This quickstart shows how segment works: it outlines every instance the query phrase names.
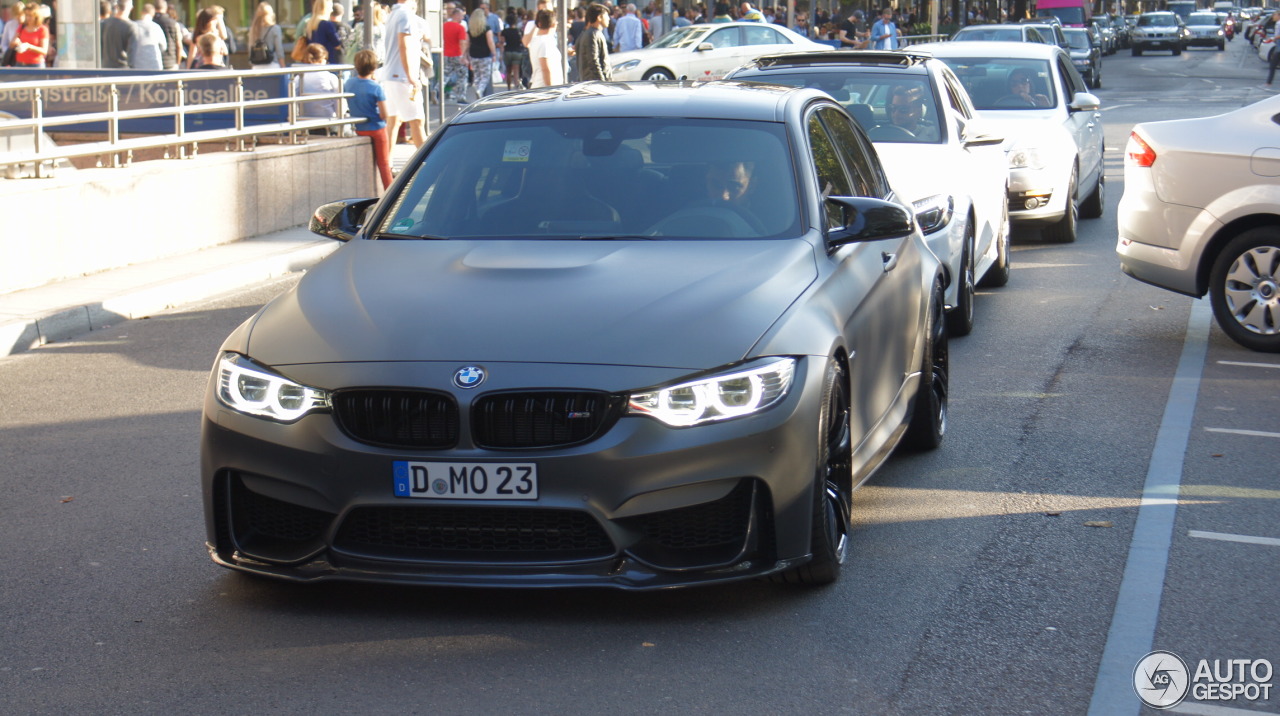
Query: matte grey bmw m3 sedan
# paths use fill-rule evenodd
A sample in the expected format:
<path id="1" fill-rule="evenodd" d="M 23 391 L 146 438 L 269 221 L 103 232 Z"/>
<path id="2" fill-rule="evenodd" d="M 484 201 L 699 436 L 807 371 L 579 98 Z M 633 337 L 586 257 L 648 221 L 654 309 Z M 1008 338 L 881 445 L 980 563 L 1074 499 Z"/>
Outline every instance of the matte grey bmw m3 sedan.
<path id="1" fill-rule="evenodd" d="M 471 586 L 606 586 L 645 590 L 772 575 L 781 581 L 818 584 L 834 581 L 847 550 L 851 494 L 901 442 L 935 448 L 946 429 L 948 373 L 943 272 L 884 173 L 867 137 L 840 105 L 816 90 L 714 82 L 697 84 L 594 83 L 498 95 L 468 106 L 424 147 L 382 200 L 350 200 L 318 208 L 311 229 L 347 243 L 228 337 L 212 371 L 203 411 L 202 466 L 208 549 L 217 564 L 294 581 L 338 579 Z"/>

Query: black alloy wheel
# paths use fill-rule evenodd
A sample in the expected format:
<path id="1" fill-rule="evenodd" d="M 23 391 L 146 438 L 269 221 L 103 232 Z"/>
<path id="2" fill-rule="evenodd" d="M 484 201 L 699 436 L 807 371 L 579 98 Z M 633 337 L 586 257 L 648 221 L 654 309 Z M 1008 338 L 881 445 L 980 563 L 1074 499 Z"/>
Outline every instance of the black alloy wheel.
<path id="1" fill-rule="evenodd" d="M 850 524 L 849 491 L 852 487 L 852 438 L 851 434 L 849 389 L 845 370 L 835 357 L 828 361 L 824 382 L 822 406 L 819 418 L 819 456 L 815 483 L 811 533 L 811 561 L 793 569 L 773 575 L 773 580 L 780 583 L 819 586 L 835 582 L 848 551 Z"/>
<path id="2" fill-rule="evenodd" d="M 946 323 L 941 317 L 943 296 L 942 288 L 940 283 L 935 290 L 929 328 L 921 370 L 921 380 L 914 400 L 911 421 L 902 441 L 908 448 L 921 451 L 935 449 L 941 445 L 946 431 L 948 415 L 949 387 L 949 350 Z"/>

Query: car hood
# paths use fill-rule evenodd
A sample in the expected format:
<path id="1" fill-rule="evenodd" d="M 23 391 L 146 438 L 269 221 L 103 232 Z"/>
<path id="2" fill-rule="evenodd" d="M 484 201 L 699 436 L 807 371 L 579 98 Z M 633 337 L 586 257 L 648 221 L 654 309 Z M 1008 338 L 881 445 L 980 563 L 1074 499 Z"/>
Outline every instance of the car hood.
<path id="1" fill-rule="evenodd" d="M 894 190 L 908 203 L 940 193 L 953 193 L 955 186 L 963 186 L 967 179 L 949 147 L 939 144 L 874 142 L 874 146 Z"/>
<path id="2" fill-rule="evenodd" d="M 741 241 L 353 241 L 316 266 L 295 287 L 263 308 L 248 336 L 249 355 L 269 365 L 367 361 L 497 361 L 649 366 L 698 370 L 740 360 L 818 275 L 811 244 L 802 239 Z"/>
<path id="3" fill-rule="evenodd" d="M 1054 109 L 1034 110 L 981 110 L 977 113 L 984 119 L 984 125 L 990 133 L 1005 136 L 1004 148 L 1008 149 L 1017 146 L 1035 146 L 1045 148 L 1057 148 L 1062 142 L 1074 144 L 1074 140 L 1062 125 L 1062 120 Z"/>

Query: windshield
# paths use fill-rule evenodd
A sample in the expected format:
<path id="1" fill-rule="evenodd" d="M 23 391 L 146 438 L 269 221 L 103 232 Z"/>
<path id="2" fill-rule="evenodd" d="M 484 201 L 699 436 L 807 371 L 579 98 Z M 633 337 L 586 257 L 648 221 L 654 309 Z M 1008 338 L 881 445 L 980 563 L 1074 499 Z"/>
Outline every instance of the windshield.
<path id="1" fill-rule="evenodd" d="M 1186 20 L 1186 25 L 1217 26 L 1220 24 L 1220 17 L 1215 13 L 1203 13 L 1199 14 L 1192 14 Z"/>
<path id="2" fill-rule="evenodd" d="M 1138 18 L 1138 26 L 1143 27 L 1154 26 L 1163 27 L 1176 25 L 1175 15 L 1166 13 L 1167 14 L 1159 14 L 1143 15 Z"/>
<path id="3" fill-rule="evenodd" d="M 1082 50 L 1088 50 L 1091 46 L 1090 38 L 1087 31 L 1067 29 L 1064 33 L 1071 49 Z"/>
<path id="4" fill-rule="evenodd" d="M 956 41 L 990 41 L 1023 42 L 1023 32 L 1017 28 L 988 28 L 975 27 L 973 28 L 965 28 L 957 32 L 952 39 Z"/>
<path id="5" fill-rule="evenodd" d="M 924 77 L 874 73 L 864 71 L 838 72 L 829 71 L 776 73 L 770 71 L 754 75 L 735 75 L 736 79 L 746 79 L 790 86 L 815 88 L 824 91 L 845 107 L 856 122 L 862 126 L 873 142 L 906 143 L 942 143 L 945 138 L 934 93 L 929 82 Z"/>
<path id="6" fill-rule="evenodd" d="M 372 237 L 497 239 L 770 238 L 799 235 L 797 191 L 783 123 L 660 118 L 572 118 L 451 125 L 419 166 Z"/>
<path id="7" fill-rule="evenodd" d="M 694 44 L 712 28 L 703 26 L 690 26 L 672 31 L 659 40 L 646 46 L 651 49 L 658 48 L 681 48 L 690 46 Z"/>
<path id="8" fill-rule="evenodd" d="M 1058 95 L 1049 63 L 1044 60 L 997 58 L 942 57 L 943 61 L 951 67 L 969 93 L 976 110 L 1017 110 L 1044 109 L 1056 107 L 1058 103 Z"/>

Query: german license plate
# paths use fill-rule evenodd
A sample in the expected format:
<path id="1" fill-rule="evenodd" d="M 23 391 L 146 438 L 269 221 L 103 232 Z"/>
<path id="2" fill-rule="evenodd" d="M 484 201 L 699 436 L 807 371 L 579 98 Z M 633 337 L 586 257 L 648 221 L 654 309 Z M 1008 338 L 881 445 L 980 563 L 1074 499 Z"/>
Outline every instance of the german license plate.
<path id="1" fill-rule="evenodd" d="M 393 483 L 395 497 L 434 499 L 498 500 L 536 500 L 538 496 L 536 465 L 525 463 L 462 463 L 395 461 L 393 465 Z"/>

